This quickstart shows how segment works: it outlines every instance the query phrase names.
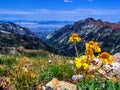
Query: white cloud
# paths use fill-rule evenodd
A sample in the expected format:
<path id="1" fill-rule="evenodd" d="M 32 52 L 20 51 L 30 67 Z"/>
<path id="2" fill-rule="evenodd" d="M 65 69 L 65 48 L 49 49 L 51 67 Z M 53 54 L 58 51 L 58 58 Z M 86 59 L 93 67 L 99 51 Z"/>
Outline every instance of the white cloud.
<path id="1" fill-rule="evenodd" d="M 64 2 L 73 2 L 73 0 L 64 0 Z"/>
<path id="2" fill-rule="evenodd" d="M 30 13 L 31 12 L 24 11 L 12 10 L 0 9 L 0 14 L 4 14 L 2 15 L 6 14 L 10 15 L 9 14 L 15 15 L 13 14 L 18 15 L 26 15 Z"/>
<path id="3" fill-rule="evenodd" d="M 3 20 L 3 19 L 10 20 L 14 19 L 15 20 L 17 19 L 22 20 L 20 19 L 27 20 L 78 20 L 83 19 L 88 17 L 92 17 L 99 18 L 106 20 L 110 20 L 113 19 L 117 21 L 120 20 L 119 13 L 120 13 L 120 9 L 96 9 L 86 8 L 88 9 L 84 8 L 77 8 L 79 9 L 65 10 L 59 10 L 43 9 L 32 10 L 26 11 L 16 10 L 12 10 L 0 9 L 0 19 Z"/>

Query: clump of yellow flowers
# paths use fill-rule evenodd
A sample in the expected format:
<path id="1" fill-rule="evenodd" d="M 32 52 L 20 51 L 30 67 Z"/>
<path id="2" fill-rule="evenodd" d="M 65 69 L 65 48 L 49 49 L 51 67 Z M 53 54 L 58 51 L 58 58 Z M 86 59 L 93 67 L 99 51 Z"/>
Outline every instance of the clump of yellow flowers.
<path id="1" fill-rule="evenodd" d="M 112 63 L 114 59 L 108 52 L 102 52 L 99 56 L 100 59 L 102 60 L 103 64 L 112 64 Z"/>
<path id="2" fill-rule="evenodd" d="M 80 57 L 81 58 L 76 57 L 74 62 L 76 67 L 79 69 L 79 68 L 86 69 L 87 69 L 89 65 L 88 65 L 87 61 L 87 57 L 84 55 Z"/>
<path id="3" fill-rule="evenodd" d="M 86 50 L 85 51 L 85 55 L 89 58 L 94 58 L 94 56 L 95 58 L 94 53 L 98 53 L 101 52 L 101 48 L 99 47 L 99 43 L 97 42 L 95 42 L 91 40 L 92 41 L 90 41 L 85 44 Z"/>
<path id="4" fill-rule="evenodd" d="M 85 70 L 89 68 L 89 65 L 91 61 L 95 56 L 94 53 L 98 53 L 98 56 L 97 56 L 101 61 L 102 59 L 103 64 L 112 64 L 113 60 L 114 60 L 112 56 L 108 53 L 106 52 L 102 52 L 101 54 L 101 49 L 98 42 L 92 41 L 92 40 L 86 43 L 85 46 L 86 50 L 85 51 L 85 55 L 83 55 L 80 57 L 78 57 L 78 53 L 76 43 L 80 42 L 81 40 L 81 39 L 77 33 L 74 33 L 70 36 L 69 41 L 69 42 L 73 42 L 75 46 L 76 54 L 74 62 L 77 69 L 81 69 L 81 68 Z"/>
<path id="5" fill-rule="evenodd" d="M 97 42 L 95 42 L 91 40 L 91 42 L 90 40 L 87 44 L 86 42 L 86 49 L 90 48 L 93 49 L 94 52 L 101 52 L 101 48 L 99 47 L 99 43 Z"/>

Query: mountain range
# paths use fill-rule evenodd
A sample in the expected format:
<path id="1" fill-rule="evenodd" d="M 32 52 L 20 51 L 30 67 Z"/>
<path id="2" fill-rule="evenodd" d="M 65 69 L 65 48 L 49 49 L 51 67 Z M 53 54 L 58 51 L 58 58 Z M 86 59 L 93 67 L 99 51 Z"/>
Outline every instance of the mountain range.
<path id="1" fill-rule="evenodd" d="M 26 28 L 14 23 L 10 22 L 6 22 L 0 21 L 0 47 L 16 47 L 23 46 L 27 49 L 41 49 L 50 51 L 54 52 L 54 49 L 49 46 L 45 43 L 39 39 L 37 35 L 30 31 L 30 29 Z"/>
<path id="2" fill-rule="evenodd" d="M 34 32 L 41 40 L 45 41 L 45 37 L 49 34 L 53 32 L 59 28 L 65 26 L 66 24 L 70 24 L 74 22 L 72 21 L 54 21 L 56 20 L 52 21 L 24 21 L 18 20 L 20 21 L 12 21 L 15 23 L 21 26 L 29 28 L 31 31 L 32 32 Z"/>
<path id="3" fill-rule="evenodd" d="M 71 56 L 75 55 L 75 51 L 73 43 L 68 42 L 68 40 L 72 33 L 78 33 L 81 38 L 82 38 L 81 42 L 77 44 L 77 47 L 79 51 L 79 54 L 83 54 L 85 49 L 85 43 L 91 40 L 93 40 L 99 42 L 102 49 L 102 51 L 106 51 L 111 53 L 113 54 L 117 52 L 120 52 L 120 22 L 113 23 L 109 22 L 105 22 L 101 20 L 100 19 L 96 20 L 92 18 L 86 18 L 88 19 L 78 21 L 72 24 L 71 24 L 72 22 L 64 26 L 65 23 L 61 25 L 60 22 L 29 22 L 20 22 L 17 24 L 16 24 L 12 22 L 0 21 L 0 46 L 3 47 L 9 47 L 13 46 L 16 47 L 23 46 L 28 49 L 42 49 L 54 52 L 58 52 L 61 54 Z M 35 29 L 36 30 L 32 32 L 33 29 L 32 30 L 28 29 L 30 27 L 34 27 Z M 57 30 L 57 28 L 53 30 L 53 26 L 54 27 L 56 27 L 56 25 L 60 26 L 59 27 Z M 41 37 L 45 39 L 43 39 L 41 41 L 40 34 L 44 35 L 46 35 Z M 48 33 L 49 30 L 51 29 L 52 33 L 50 32 Z M 28 27 L 27 28 L 25 27 L 23 26 L 27 26 L 28 24 Z M 52 26 L 52 28 L 50 28 L 50 24 Z M 44 26 L 44 30 L 39 28 L 43 28 Z M 39 30 L 43 30 L 44 32 L 44 33 L 41 31 Z M 49 23 L 53 23 L 51 24 Z M 44 40 L 44 42 L 42 41 Z M 46 29 L 47 28 L 49 29 Z M 37 33 L 39 34 L 36 34 Z"/>
<path id="4" fill-rule="evenodd" d="M 120 52 L 120 22 L 113 23 L 109 22 L 105 22 L 101 20 L 100 19 L 96 20 L 93 18 L 86 18 L 88 19 L 78 21 L 70 25 L 70 24 L 60 28 L 60 29 L 57 30 L 50 34 L 46 37 L 47 43 L 51 46 L 58 49 L 58 50 L 61 54 L 66 55 L 72 56 L 75 55 L 75 51 L 74 46 L 72 43 L 68 42 L 68 40 L 72 33 L 77 33 L 82 38 L 81 42 L 77 44 L 78 50 L 79 50 L 79 54 L 80 54 L 84 53 L 85 47 L 85 43 L 91 40 L 93 40 L 99 42 L 102 49 L 102 51 L 106 51 L 111 53 L 113 54 L 117 52 Z"/>

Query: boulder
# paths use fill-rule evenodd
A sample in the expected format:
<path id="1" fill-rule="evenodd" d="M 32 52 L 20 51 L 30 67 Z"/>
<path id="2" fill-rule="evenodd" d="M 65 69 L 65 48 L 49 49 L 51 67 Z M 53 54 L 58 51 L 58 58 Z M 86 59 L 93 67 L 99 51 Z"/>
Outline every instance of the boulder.
<path id="1" fill-rule="evenodd" d="M 16 51 L 15 47 L 0 47 L 0 54 L 12 54 L 12 55 L 16 53 Z"/>
<path id="2" fill-rule="evenodd" d="M 115 59 L 114 63 L 115 62 L 116 62 L 120 63 L 120 52 L 113 55 L 113 56 Z"/>
<path id="3" fill-rule="evenodd" d="M 111 65 L 109 64 L 102 64 L 102 61 L 101 60 L 97 58 L 93 58 L 92 63 L 93 64 L 89 65 L 88 72 L 96 72 L 96 71 L 103 75 L 105 77 L 109 79 L 120 80 L 120 53 L 115 53 L 117 54 L 113 55 L 114 59 L 113 63 Z"/>
<path id="4" fill-rule="evenodd" d="M 46 89 L 47 90 L 47 88 L 51 88 L 51 90 L 77 90 L 77 86 L 71 83 L 66 82 L 64 81 L 60 81 L 55 78 L 54 77 L 51 81 L 46 84 Z"/>

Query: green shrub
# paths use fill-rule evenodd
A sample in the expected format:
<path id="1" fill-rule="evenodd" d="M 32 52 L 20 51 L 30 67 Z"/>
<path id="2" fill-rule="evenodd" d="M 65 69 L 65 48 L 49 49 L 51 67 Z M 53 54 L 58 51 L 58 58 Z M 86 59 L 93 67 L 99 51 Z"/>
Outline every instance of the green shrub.
<path id="1" fill-rule="evenodd" d="M 111 82 L 110 80 L 106 79 L 105 79 L 102 81 L 101 81 L 97 78 L 87 81 L 84 80 L 84 78 L 77 84 L 78 90 L 119 90 L 120 88 L 120 82 Z"/>

